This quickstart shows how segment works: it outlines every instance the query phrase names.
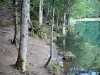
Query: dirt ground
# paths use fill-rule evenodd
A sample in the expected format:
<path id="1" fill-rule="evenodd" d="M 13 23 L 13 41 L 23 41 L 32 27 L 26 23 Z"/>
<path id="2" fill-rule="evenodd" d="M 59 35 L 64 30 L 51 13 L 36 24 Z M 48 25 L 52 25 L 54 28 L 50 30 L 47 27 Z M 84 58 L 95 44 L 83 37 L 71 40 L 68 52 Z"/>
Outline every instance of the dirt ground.
<path id="1" fill-rule="evenodd" d="M 13 65 L 16 61 L 18 53 L 18 48 L 10 43 L 9 39 L 13 39 L 13 35 L 14 33 L 13 28 L 11 25 L 10 27 L 2 28 L 0 28 L 0 75 L 50 75 L 44 67 L 43 67 L 47 60 L 48 60 L 49 56 L 50 49 L 49 46 L 44 43 L 44 41 L 42 41 L 42 40 L 38 38 L 35 38 L 29 37 L 28 43 L 29 41 L 28 47 L 27 62 L 27 71 L 29 71 L 25 74 L 21 74 L 19 70 L 18 72 L 18 70 L 13 68 L 11 65 Z"/>

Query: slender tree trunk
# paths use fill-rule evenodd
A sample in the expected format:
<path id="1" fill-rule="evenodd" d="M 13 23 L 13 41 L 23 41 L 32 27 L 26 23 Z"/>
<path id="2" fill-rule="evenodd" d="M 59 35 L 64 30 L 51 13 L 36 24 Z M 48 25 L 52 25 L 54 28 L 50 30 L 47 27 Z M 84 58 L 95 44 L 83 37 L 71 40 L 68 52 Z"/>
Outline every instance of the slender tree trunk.
<path id="1" fill-rule="evenodd" d="M 46 16 L 46 24 L 49 24 L 49 21 L 50 17 L 49 19 L 50 11 L 50 7 L 48 2 L 48 10 Z"/>
<path id="2" fill-rule="evenodd" d="M 58 13 L 57 16 L 58 14 L 57 21 L 57 25 L 56 23 L 58 29 L 59 19 L 58 21 L 59 17 L 59 11 L 58 9 Z"/>
<path id="3" fill-rule="evenodd" d="M 56 24 L 58 29 L 58 18 L 57 20 L 57 23 Z"/>
<path id="4" fill-rule="evenodd" d="M 26 70 L 26 57 L 27 53 L 28 41 L 28 29 L 29 21 L 28 23 L 30 12 L 29 13 L 30 4 L 30 0 L 23 0 L 22 3 L 22 23 L 20 29 L 20 36 L 21 34 L 20 38 L 21 42 L 20 40 L 20 46 L 18 56 L 17 61 L 15 65 L 18 69 L 22 70 L 22 72 L 25 72 Z"/>
<path id="5" fill-rule="evenodd" d="M 50 56 L 44 67 L 47 67 L 51 60 L 51 64 L 53 60 L 53 34 L 54 22 L 54 15 L 55 9 L 54 4 L 54 0 L 53 1 L 53 9 L 52 13 L 53 11 L 52 15 L 53 14 L 52 18 L 52 22 L 51 31 L 51 41 L 50 52 Z"/>
<path id="6" fill-rule="evenodd" d="M 48 10 L 46 16 L 47 20 L 48 19 L 50 11 L 49 4 L 48 2 Z"/>
<path id="7" fill-rule="evenodd" d="M 98 13 L 99 11 L 99 16 L 98 16 L 100 19 L 100 7 L 99 5 L 99 9 Z M 100 30 L 100 20 L 99 22 L 99 32 Z M 100 3 L 100 0 L 99 1 Z"/>
<path id="8" fill-rule="evenodd" d="M 63 27 L 62 31 L 64 38 L 66 35 L 66 12 L 64 12 L 64 21 L 63 19 L 64 23 L 63 21 Z M 63 40 L 63 47 L 65 50 L 65 37 Z"/>
<path id="9" fill-rule="evenodd" d="M 17 6 L 17 0 L 13 0 L 14 12 L 14 26 L 15 24 L 14 32 L 14 37 L 12 43 L 13 44 L 16 46 L 16 40 L 17 32 L 18 26 L 17 28 L 18 24 L 18 19 Z"/>
<path id="10" fill-rule="evenodd" d="M 39 24 L 42 25 L 43 23 L 43 0 L 40 0 L 39 9 Z"/>
<path id="11" fill-rule="evenodd" d="M 54 57 L 53 52 L 53 37 L 54 33 L 53 35 L 54 23 L 54 15 L 55 9 L 53 4 L 53 14 L 52 21 L 51 34 L 51 49 L 50 47 L 51 51 L 50 49 L 51 53 L 50 51 L 52 58 L 50 59 L 53 59 L 53 55 Z"/>

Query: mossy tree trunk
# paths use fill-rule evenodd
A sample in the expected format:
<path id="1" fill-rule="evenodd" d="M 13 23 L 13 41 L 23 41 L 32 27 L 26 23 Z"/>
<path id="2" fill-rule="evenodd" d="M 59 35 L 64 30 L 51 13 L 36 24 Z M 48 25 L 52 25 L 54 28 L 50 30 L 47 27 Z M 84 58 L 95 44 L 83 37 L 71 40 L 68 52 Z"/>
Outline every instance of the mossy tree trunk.
<path id="1" fill-rule="evenodd" d="M 28 41 L 28 31 L 29 19 L 30 11 L 29 13 L 30 4 L 30 0 L 23 0 L 22 3 L 22 23 L 20 29 L 20 48 L 19 49 L 17 61 L 15 65 L 20 71 L 21 69 L 23 73 L 24 72 L 26 71 L 26 57 L 27 53 Z"/>

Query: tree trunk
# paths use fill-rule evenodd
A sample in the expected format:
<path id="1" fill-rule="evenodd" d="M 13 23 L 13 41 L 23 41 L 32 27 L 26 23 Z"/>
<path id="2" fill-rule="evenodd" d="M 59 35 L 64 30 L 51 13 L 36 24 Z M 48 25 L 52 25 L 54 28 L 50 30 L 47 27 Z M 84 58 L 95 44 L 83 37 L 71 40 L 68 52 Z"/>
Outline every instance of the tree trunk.
<path id="1" fill-rule="evenodd" d="M 58 18 L 57 20 L 57 23 L 56 24 L 58 29 Z"/>
<path id="2" fill-rule="evenodd" d="M 39 24 L 42 25 L 43 23 L 43 0 L 40 0 L 39 9 Z"/>
<path id="3" fill-rule="evenodd" d="M 58 29 L 59 19 L 58 21 L 59 17 L 59 11 L 58 9 L 58 14 L 56 15 L 58 15 L 57 19 L 57 23 L 56 24 Z"/>
<path id="4" fill-rule="evenodd" d="M 49 18 L 50 12 L 50 7 L 48 2 L 48 10 L 46 16 L 46 24 L 49 24 L 49 22 L 50 16 Z"/>
<path id="5" fill-rule="evenodd" d="M 50 52 L 50 56 L 44 67 L 47 67 L 51 60 L 51 64 L 53 60 L 53 34 L 54 22 L 54 15 L 55 9 L 54 4 L 54 0 L 53 1 L 53 9 L 52 13 L 53 11 L 52 15 L 53 14 L 52 18 L 52 22 L 51 31 L 51 41 Z"/>
<path id="6" fill-rule="evenodd" d="M 63 25 L 63 29 L 62 31 L 64 38 L 66 34 L 66 12 L 64 12 L 64 18 L 63 22 L 64 20 Z M 63 47 L 65 50 L 65 37 L 63 40 Z"/>
<path id="7" fill-rule="evenodd" d="M 48 11 L 46 16 L 48 17 L 50 12 L 49 3 L 48 4 Z"/>
<path id="8" fill-rule="evenodd" d="M 15 65 L 18 69 L 22 70 L 22 72 L 25 72 L 26 70 L 26 58 L 27 52 L 28 42 L 27 44 L 28 40 L 28 29 L 29 21 L 28 23 L 30 12 L 29 13 L 30 4 L 30 0 L 23 0 L 22 3 L 22 23 L 20 29 L 20 36 L 21 34 L 20 38 L 21 42 L 20 40 L 20 46 L 18 56 L 17 61 Z"/>
<path id="9" fill-rule="evenodd" d="M 17 6 L 17 0 L 13 0 L 14 12 L 14 26 L 15 24 L 14 33 L 14 37 L 12 43 L 13 44 L 16 46 L 16 39 L 18 26 L 18 19 Z"/>
<path id="10" fill-rule="evenodd" d="M 99 19 L 100 17 L 100 5 L 99 7 Z M 100 30 L 100 20 L 99 22 L 99 32 Z M 99 1 L 100 3 L 100 0 Z"/>

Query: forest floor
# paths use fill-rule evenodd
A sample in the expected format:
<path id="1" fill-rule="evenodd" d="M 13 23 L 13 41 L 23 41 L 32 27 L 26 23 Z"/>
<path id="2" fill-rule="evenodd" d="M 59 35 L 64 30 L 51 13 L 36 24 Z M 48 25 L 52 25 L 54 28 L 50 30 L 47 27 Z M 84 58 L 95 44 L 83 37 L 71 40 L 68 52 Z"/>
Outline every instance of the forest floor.
<path id="1" fill-rule="evenodd" d="M 12 45 L 10 41 L 9 40 L 9 39 L 13 39 L 13 37 L 14 31 L 12 26 L 8 27 L 2 28 L 0 28 L 0 75 L 50 75 L 44 67 L 43 67 L 44 65 L 47 61 L 49 57 L 49 55 L 50 49 L 48 45 L 46 45 L 44 41 L 38 38 L 35 38 L 29 37 L 28 43 L 29 41 L 28 46 L 27 62 L 27 68 L 28 72 L 25 74 L 21 74 L 19 70 L 18 72 L 18 70 L 13 68 L 11 65 L 15 64 L 15 63 L 17 59 L 18 52 L 18 48 L 16 46 Z"/>

